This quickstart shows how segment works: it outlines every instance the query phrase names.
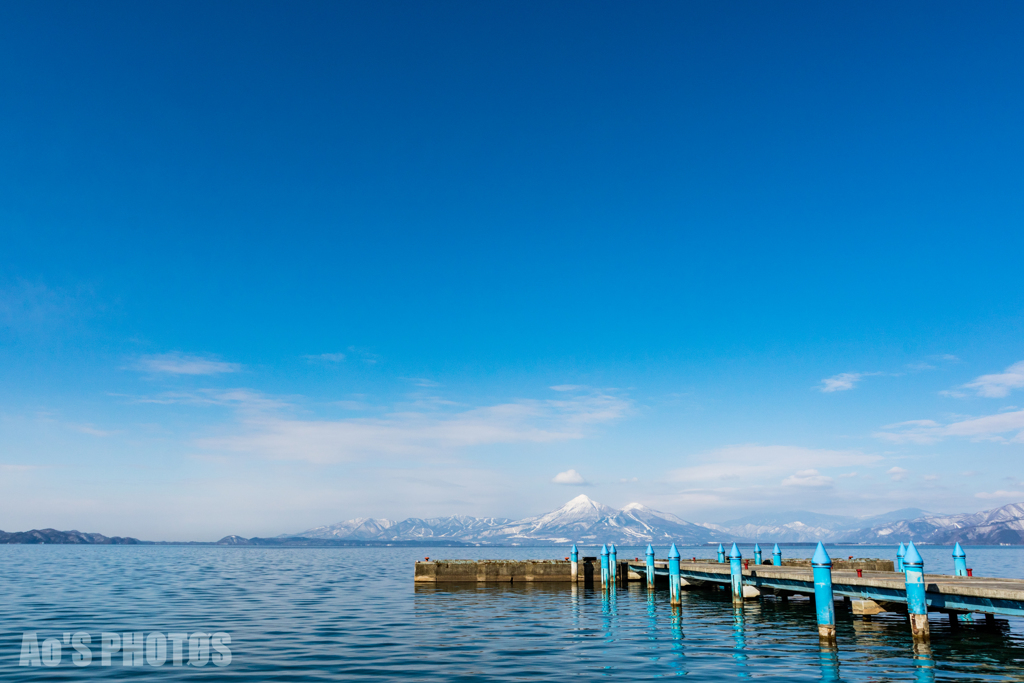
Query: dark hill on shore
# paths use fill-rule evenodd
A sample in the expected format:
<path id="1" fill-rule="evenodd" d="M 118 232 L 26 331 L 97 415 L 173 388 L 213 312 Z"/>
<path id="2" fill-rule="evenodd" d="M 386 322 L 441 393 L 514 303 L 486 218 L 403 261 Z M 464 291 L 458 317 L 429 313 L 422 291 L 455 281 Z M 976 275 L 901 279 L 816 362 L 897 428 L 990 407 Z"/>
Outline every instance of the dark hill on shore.
<path id="1" fill-rule="evenodd" d="M 60 531 L 53 529 L 43 529 L 20 532 L 6 532 L 0 531 L 0 544 L 82 544 L 105 545 L 132 545 L 141 543 L 138 539 L 127 537 L 109 537 L 96 533 L 84 533 L 76 530 L 66 531 Z"/>

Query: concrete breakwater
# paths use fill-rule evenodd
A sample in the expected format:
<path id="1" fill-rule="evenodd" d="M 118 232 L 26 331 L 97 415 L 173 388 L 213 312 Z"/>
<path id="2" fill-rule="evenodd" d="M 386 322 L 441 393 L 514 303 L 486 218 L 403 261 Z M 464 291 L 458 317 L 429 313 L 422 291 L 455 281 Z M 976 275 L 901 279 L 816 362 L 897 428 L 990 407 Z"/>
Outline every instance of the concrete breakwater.
<path id="1" fill-rule="evenodd" d="M 414 581 L 422 583 L 481 582 L 499 582 L 503 583 L 528 582 L 580 583 L 590 586 L 602 584 L 599 556 L 579 558 L 577 572 L 573 574 L 572 560 L 424 560 L 415 563 Z M 841 570 L 893 571 L 894 561 L 869 558 L 858 558 L 845 560 L 835 560 L 834 569 Z M 618 570 L 609 574 L 619 577 L 619 581 L 644 581 L 645 575 L 637 566 L 637 560 L 617 560 Z M 809 568 L 812 564 L 806 559 L 785 559 L 780 566 Z M 668 581 L 668 560 L 656 560 L 655 565 L 659 571 L 658 575 Z M 687 565 L 716 564 L 715 559 L 686 560 Z"/>

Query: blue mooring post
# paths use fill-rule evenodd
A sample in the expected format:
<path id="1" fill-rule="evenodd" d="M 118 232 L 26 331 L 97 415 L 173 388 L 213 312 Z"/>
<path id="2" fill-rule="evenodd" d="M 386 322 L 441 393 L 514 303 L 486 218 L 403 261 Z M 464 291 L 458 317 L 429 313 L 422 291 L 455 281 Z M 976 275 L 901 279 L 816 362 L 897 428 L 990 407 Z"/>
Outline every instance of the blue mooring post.
<path id="1" fill-rule="evenodd" d="M 603 545 L 601 551 L 601 569 L 602 589 L 607 589 L 609 586 L 609 553 L 607 545 Z"/>
<path id="2" fill-rule="evenodd" d="M 896 558 L 896 571 L 900 572 L 904 571 L 904 557 L 906 553 L 906 549 L 903 543 L 901 542 L 897 551 Z"/>
<path id="3" fill-rule="evenodd" d="M 575 543 L 573 544 L 570 555 L 571 565 L 571 578 L 573 582 L 578 582 L 578 549 Z"/>
<path id="4" fill-rule="evenodd" d="M 609 555 L 608 559 L 609 565 L 609 576 L 611 585 L 615 587 L 617 580 L 618 567 L 617 564 L 617 552 L 614 544 L 609 544 Z"/>
<path id="5" fill-rule="evenodd" d="M 762 551 L 759 545 L 756 542 L 753 550 L 754 556 L 754 561 L 755 565 L 762 565 Z"/>
<path id="6" fill-rule="evenodd" d="M 670 599 L 670 604 L 676 605 L 681 603 L 680 594 L 681 587 L 680 584 L 680 556 L 674 542 L 669 551 L 669 577 Z"/>
<path id="7" fill-rule="evenodd" d="M 905 576 L 906 596 L 913 638 L 917 640 L 928 640 L 930 636 L 927 614 L 927 607 L 925 586 L 923 578 L 923 559 L 911 540 L 903 560 L 903 565 Z"/>
<path id="8" fill-rule="evenodd" d="M 730 575 L 731 579 L 732 599 L 734 605 L 742 605 L 743 601 L 743 588 L 742 581 L 743 577 L 742 570 L 742 555 L 736 543 L 733 543 L 729 553 Z"/>
<path id="9" fill-rule="evenodd" d="M 823 544 L 819 542 L 811 561 L 814 584 L 816 613 L 817 619 L 819 639 L 831 642 L 836 640 L 834 602 L 831 572 L 832 568 L 832 562 Z"/>
<path id="10" fill-rule="evenodd" d="M 725 553 L 723 545 L 719 543 L 717 551 L 717 563 L 725 563 Z"/>
<path id="11" fill-rule="evenodd" d="M 772 559 L 772 564 L 775 566 L 782 566 L 782 554 L 780 549 L 777 543 L 773 546 Z"/>
<path id="12" fill-rule="evenodd" d="M 649 543 L 646 550 L 646 572 L 647 586 L 648 590 L 654 590 L 655 586 L 655 562 L 654 564 L 655 554 L 653 548 Z"/>
<path id="13" fill-rule="evenodd" d="M 955 546 L 952 554 L 954 561 L 955 576 L 967 576 L 966 554 L 958 541 Z"/>

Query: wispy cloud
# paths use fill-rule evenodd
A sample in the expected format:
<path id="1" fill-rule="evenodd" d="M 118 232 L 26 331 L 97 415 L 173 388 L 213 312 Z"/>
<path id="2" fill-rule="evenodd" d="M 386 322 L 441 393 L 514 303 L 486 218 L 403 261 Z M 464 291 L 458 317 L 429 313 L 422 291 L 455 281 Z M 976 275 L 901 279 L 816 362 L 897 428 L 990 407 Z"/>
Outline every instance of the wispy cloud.
<path id="1" fill-rule="evenodd" d="M 220 361 L 215 358 L 183 354 L 179 352 L 171 352 L 171 353 L 151 355 L 140 358 L 136 367 L 144 372 L 177 375 L 213 375 L 239 372 L 243 368 L 239 364 Z"/>
<path id="2" fill-rule="evenodd" d="M 999 490 L 992 492 L 980 492 L 975 494 L 975 497 L 981 499 L 1024 499 L 1024 491 L 1016 491 Z"/>
<path id="3" fill-rule="evenodd" d="M 808 469 L 799 471 L 792 475 L 786 478 L 781 482 L 782 486 L 795 486 L 800 487 L 823 488 L 832 486 L 834 482 L 832 477 L 821 475 L 817 469 Z"/>
<path id="4" fill-rule="evenodd" d="M 822 384 L 817 387 L 821 392 L 826 393 L 851 390 L 865 377 L 880 375 L 880 372 L 868 372 L 866 373 L 841 373 L 829 378 L 825 378 L 821 380 Z"/>
<path id="5" fill-rule="evenodd" d="M 42 468 L 41 466 L 33 465 L 0 464 L 0 471 L 9 472 L 26 472 Z"/>
<path id="6" fill-rule="evenodd" d="M 306 355 L 302 357 L 312 362 L 335 363 L 340 363 L 346 359 L 346 354 L 342 353 L 321 353 L 323 354 Z"/>
<path id="7" fill-rule="evenodd" d="M 1003 373 L 983 375 L 964 385 L 963 388 L 975 390 L 978 396 L 993 398 L 999 398 L 1007 396 L 1014 389 L 1024 388 L 1024 361 L 1020 361 L 1009 366 Z"/>
<path id="8" fill-rule="evenodd" d="M 307 420 L 288 416 L 275 409 L 252 409 L 251 396 L 245 395 L 247 409 L 240 412 L 237 433 L 200 440 L 199 445 L 205 449 L 243 453 L 278 459 L 301 460 L 318 463 L 344 462 L 368 458 L 393 457 L 403 458 L 442 457 L 462 448 L 511 443 L 546 443 L 584 438 L 593 426 L 619 419 L 629 412 L 632 402 L 617 395 L 597 392 L 558 400 L 523 400 L 496 405 L 464 409 L 410 410 L 394 411 L 381 417 L 332 420 Z"/>
<path id="9" fill-rule="evenodd" d="M 69 427 L 74 430 L 89 435 L 99 437 L 106 437 L 116 432 L 99 429 L 89 424 L 70 424 Z"/>
<path id="10" fill-rule="evenodd" d="M 946 424 L 942 424 L 933 420 L 914 420 L 888 425 L 873 434 L 875 437 L 896 443 L 907 443 L 928 444 L 935 443 L 949 437 L 965 437 L 977 441 L 990 441 L 1024 443 L 1024 409 L 981 417 L 964 419 Z M 1013 430 L 1019 433 L 1009 437 L 1001 436 Z"/>
<path id="11" fill-rule="evenodd" d="M 812 478 L 823 476 L 818 472 L 822 468 L 867 465 L 881 461 L 881 456 L 854 451 L 840 451 L 789 446 L 749 444 L 728 446 L 703 453 L 693 457 L 699 464 L 673 470 L 669 475 L 671 480 L 693 484 L 720 485 L 764 485 L 768 482 L 788 480 L 792 486 L 803 480 L 816 481 Z"/>
<path id="12" fill-rule="evenodd" d="M 582 486 L 588 483 L 581 474 L 574 469 L 568 469 L 570 470 L 556 474 L 552 481 L 554 483 L 564 485 Z"/>
<path id="13" fill-rule="evenodd" d="M 405 378 L 411 382 L 418 387 L 429 388 L 434 388 L 442 386 L 438 382 L 425 378 Z"/>

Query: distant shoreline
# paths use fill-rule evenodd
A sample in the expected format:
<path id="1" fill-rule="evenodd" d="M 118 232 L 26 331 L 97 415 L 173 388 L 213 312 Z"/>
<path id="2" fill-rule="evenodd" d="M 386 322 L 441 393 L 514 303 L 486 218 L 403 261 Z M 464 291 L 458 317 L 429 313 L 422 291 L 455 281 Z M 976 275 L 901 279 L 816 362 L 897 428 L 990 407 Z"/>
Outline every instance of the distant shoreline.
<path id="1" fill-rule="evenodd" d="M 228 536 L 218 541 L 147 541 L 129 537 L 106 537 L 101 534 L 44 529 L 21 532 L 0 532 L 0 545 L 75 545 L 104 546 L 112 545 L 125 546 L 199 546 L 253 548 L 350 547 L 409 547 L 498 548 L 562 548 L 572 545 L 571 541 L 560 543 L 546 542 L 507 544 L 489 544 L 448 541 L 441 539 L 414 541 L 397 541 L 308 538 L 304 537 L 246 538 L 238 536 Z M 888 547 L 893 544 L 825 542 L 825 546 L 841 548 Z M 718 542 L 692 543 L 677 543 L 678 547 L 697 548 L 708 548 L 716 546 Z M 972 547 L 1022 547 L 1024 543 L 1008 544 L 971 544 L 961 542 Z M 795 542 L 779 542 L 784 547 L 815 547 L 817 542 Z M 952 547 L 954 543 L 931 543 L 914 540 L 915 544 L 921 546 Z M 599 541 L 576 541 L 577 546 L 596 547 L 600 545 Z M 739 547 L 754 547 L 755 541 L 736 541 Z M 619 544 L 621 548 L 642 547 L 648 542 L 641 541 L 636 545 Z M 659 548 L 671 541 L 653 544 Z M 769 544 L 774 542 L 769 539 L 757 543 Z"/>

